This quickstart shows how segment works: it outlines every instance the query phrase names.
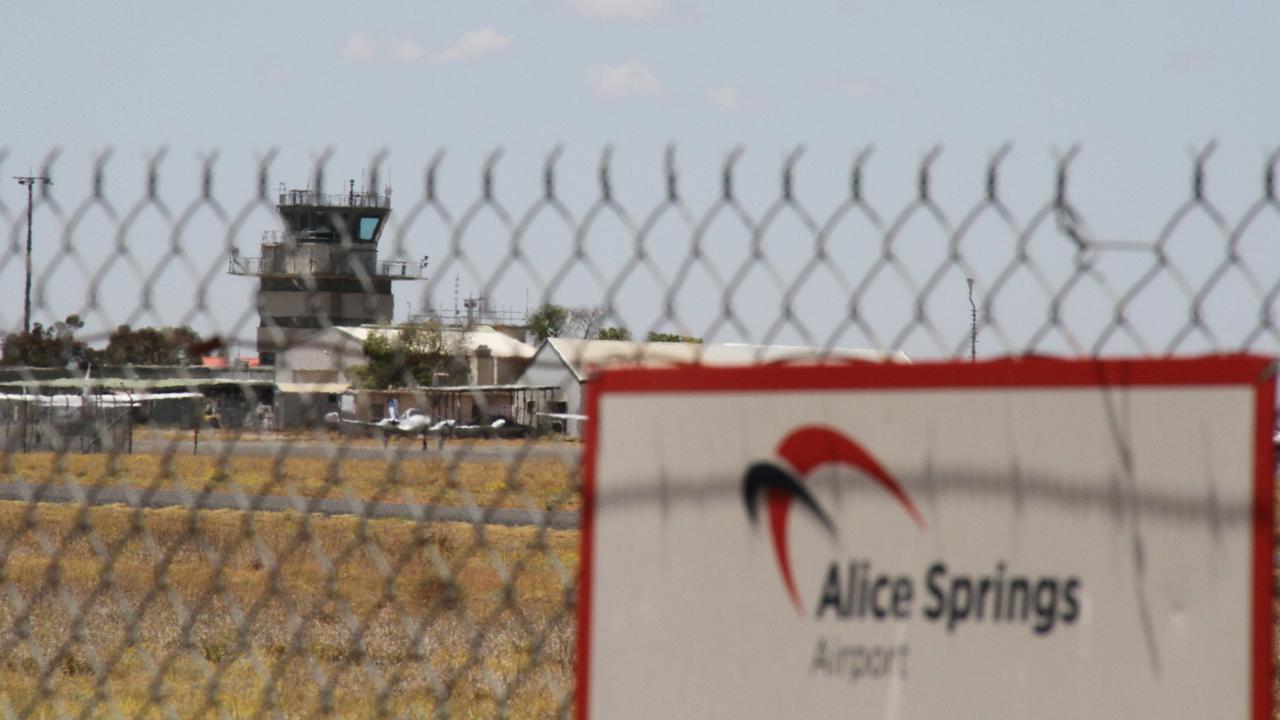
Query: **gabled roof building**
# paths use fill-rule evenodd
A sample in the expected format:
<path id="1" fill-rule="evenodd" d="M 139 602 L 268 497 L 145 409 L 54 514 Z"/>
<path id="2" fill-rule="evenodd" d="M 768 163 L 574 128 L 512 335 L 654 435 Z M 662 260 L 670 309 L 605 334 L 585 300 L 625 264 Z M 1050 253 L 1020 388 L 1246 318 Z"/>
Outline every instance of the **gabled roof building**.
<path id="1" fill-rule="evenodd" d="M 585 414 L 585 386 L 594 370 L 618 366 L 665 367 L 687 364 L 718 366 L 742 366 L 762 363 L 859 360 L 874 362 L 910 362 L 904 353 L 881 350 L 725 343 L 648 342 L 551 338 L 544 341 L 533 355 L 518 382 L 525 385 L 558 387 L 558 391 L 539 412 Z M 571 420 L 564 423 L 561 429 L 570 435 L 580 435 L 582 422 Z"/>

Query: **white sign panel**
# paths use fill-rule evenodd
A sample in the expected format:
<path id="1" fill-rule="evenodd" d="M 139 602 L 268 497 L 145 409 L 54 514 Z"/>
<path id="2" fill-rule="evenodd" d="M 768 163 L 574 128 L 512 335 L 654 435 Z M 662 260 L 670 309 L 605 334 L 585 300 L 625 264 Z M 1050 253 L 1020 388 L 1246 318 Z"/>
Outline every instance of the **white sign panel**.
<path id="1" fill-rule="evenodd" d="M 1271 718 L 1272 433 L 1274 388 L 1267 359 L 1237 356 L 1171 361 L 1004 361 L 976 364 L 868 365 L 610 371 L 590 383 L 580 614 L 578 714 L 590 718 L 1161 718 Z"/>

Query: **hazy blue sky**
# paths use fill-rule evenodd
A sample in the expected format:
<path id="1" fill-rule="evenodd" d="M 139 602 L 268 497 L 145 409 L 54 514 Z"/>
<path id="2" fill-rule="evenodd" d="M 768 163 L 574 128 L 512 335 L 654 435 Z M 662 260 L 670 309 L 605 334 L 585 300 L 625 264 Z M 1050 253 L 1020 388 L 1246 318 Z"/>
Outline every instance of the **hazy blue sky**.
<path id="1" fill-rule="evenodd" d="M 1258 196 L 1263 158 L 1280 140 L 1280 57 L 1275 44 L 1280 2 L 892 2 L 873 0 L 790 3 L 657 0 L 549 0 L 344 3 L 178 2 L 38 3 L 3 0 L 0 4 L 0 146 L 8 148 L 0 199 L 12 232 L 26 197 L 7 176 L 38 168 L 51 147 L 61 146 L 52 196 L 67 215 L 87 196 L 91 157 L 112 146 L 106 197 L 121 215 L 143 194 L 143 159 L 163 145 L 161 196 L 176 214 L 197 194 L 199 158 L 220 150 L 214 194 L 234 215 L 253 192 L 253 165 L 267 148 L 279 147 L 271 183 L 305 184 L 311 160 L 331 145 L 330 180 L 358 176 L 372 154 L 385 146 L 400 212 L 421 194 L 422 167 L 438 148 L 448 148 L 440 190 L 456 215 L 476 196 L 483 155 L 502 145 L 496 190 L 514 212 L 527 206 L 541 189 L 538 165 L 555 143 L 565 143 L 560 186 L 578 216 L 597 194 L 594 168 L 604 145 L 615 144 L 615 185 L 622 200 L 639 217 L 662 198 L 661 147 L 676 143 L 686 197 L 698 212 L 716 197 L 719 165 L 730 147 L 743 144 L 740 186 L 757 218 L 777 192 L 777 167 L 799 142 L 809 148 L 797 171 L 797 192 L 822 217 L 841 200 L 852 156 L 867 143 L 878 149 L 868 169 L 868 195 L 887 213 L 911 199 L 915 166 L 935 142 L 946 147 L 935 170 L 939 203 L 958 214 L 982 196 L 982 163 L 1004 141 L 1014 142 L 1004 188 L 1023 218 L 1047 199 L 1053 180 L 1051 149 L 1083 144 L 1073 195 L 1102 234 L 1150 238 L 1188 192 L 1188 149 L 1216 137 L 1222 144 L 1210 167 L 1210 192 L 1233 217 Z M 225 223 L 198 217 L 181 238 L 192 271 L 156 267 L 169 244 L 168 223 L 147 213 L 125 235 L 138 268 L 114 270 L 100 281 L 113 300 L 90 323 L 191 321 L 243 336 L 252 335 L 251 281 L 210 273 L 209 312 L 186 317 L 192 276 L 223 262 Z M 117 239 L 86 224 L 74 240 L 84 271 L 69 261 L 49 272 L 57 242 L 41 241 L 36 257 L 47 319 L 83 307 L 85 288 Z M 0 270 L 0 326 L 21 323 L 21 259 L 10 257 Z M 636 288 L 622 319 L 644 328 L 662 323 L 650 289 Z M 444 257 L 443 240 L 417 224 L 404 233 L 405 255 Z M 141 317 L 128 317 L 139 298 L 129 279 L 152 278 L 164 301 Z M 714 290 L 688 298 L 688 326 L 699 331 L 714 317 Z M 599 298 L 583 269 L 567 282 L 556 299 L 572 302 Z M 482 224 L 495 241 L 475 252 L 481 277 L 502 258 L 506 237 Z M 235 242 L 249 255 L 271 218 L 262 212 L 247 220 Z M 498 289 L 496 303 L 522 307 L 529 279 L 514 278 Z M 779 245 L 777 262 L 784 272 L 802 265 L 811 241 L 798 248 Z M 398 313 L 425 300 L 420 287 L 398 291 Z M 626 254 L 601 246 L 606 273 L 619 268 Z M 37 228 L 62 228 L 53 207 L 37 213 Z M 438 303 L 452 296 L 452 278 L 438 278 L 432 289 Z M 85 222 L 111 228 L 96 209 Z M 463 274 L 463 293 L 479 283 Z"/>

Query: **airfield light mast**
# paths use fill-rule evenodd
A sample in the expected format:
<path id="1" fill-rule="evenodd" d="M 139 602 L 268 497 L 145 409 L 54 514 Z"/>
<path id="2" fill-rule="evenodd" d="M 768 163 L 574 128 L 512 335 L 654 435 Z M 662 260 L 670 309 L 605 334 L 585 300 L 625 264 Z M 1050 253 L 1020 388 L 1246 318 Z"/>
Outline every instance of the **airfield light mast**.
<path id="1" fill-rule="evenodd" d="M 36 183 L 47 185 L 52 184 L 52 179 L 42 176 L 13 176 L 19 183 L 27 187 L 28 197 L 26 223 L 25 270 L 24 304 L 23 327 L 24 333 L 30 333 L 30 305 L 32 270 L 32 229 L 33 207 L 33 188 Z"/>

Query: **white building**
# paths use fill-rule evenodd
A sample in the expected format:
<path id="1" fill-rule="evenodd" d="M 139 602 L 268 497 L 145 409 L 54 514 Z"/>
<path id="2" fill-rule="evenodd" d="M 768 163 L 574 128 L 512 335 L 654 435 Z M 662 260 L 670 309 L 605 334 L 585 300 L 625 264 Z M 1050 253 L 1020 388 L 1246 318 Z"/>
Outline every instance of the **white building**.
<path id="1" fill-rule="evenodd" d="M 362 347 L 365 340 L 372 334 L 383 335 L 394 342 L 401 330 L 393 326 L 330 327 L 293 346 L 282 350 L 276 355 L 275 380 L 278 387 L 323 386 L 327 392 L 340 392 L 350 387 L 352 382 L 347 369 L 366 362 Z M 445 345 L 461 350 L 468 366 L 468 383 L 475 385 L 502 385 L 514 382 L 535 352 L 534 347 L 490 327 L 481 325 L 465 331 L 453 329 L 443 329 Z"/>
<path id="2" fill-rule="evenodd" d="M 585 414 L 585 398 L 584 387 L 593 371 L 619 365 L 653 367 L 695 363 L 712 366 L 736 366 L 789 361 L 824 360 L 860 360 L 876 362 L 910 362 L 904 353 L 879 350 L 771 345 L 623 341 L 550 338 L 541 344 L 516 383 L 534 386 L 555 386 L 559 388 L 554 399 L 538 410 L 542 412 Z M 568 435 L 581 435 L 581 422 L 570 420 L 564 428 Z"/>

